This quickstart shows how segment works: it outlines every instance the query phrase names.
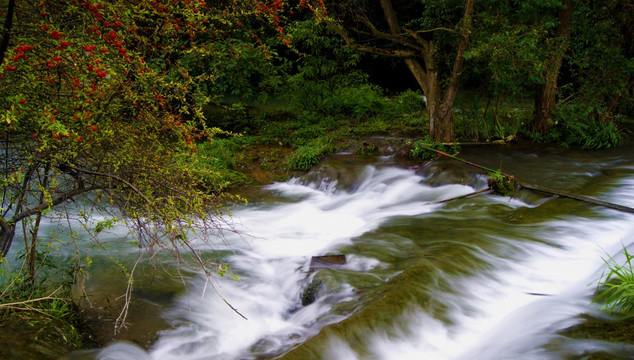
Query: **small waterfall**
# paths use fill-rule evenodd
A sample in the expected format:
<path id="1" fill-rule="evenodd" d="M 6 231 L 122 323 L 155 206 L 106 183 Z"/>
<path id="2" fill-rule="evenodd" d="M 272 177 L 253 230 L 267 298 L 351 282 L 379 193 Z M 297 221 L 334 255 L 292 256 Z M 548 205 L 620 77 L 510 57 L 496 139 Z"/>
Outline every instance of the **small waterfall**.
<path id="1" fill-rule="evenodd" d="M 432 211 L 438 205 L 428 205 L 434 201 L 473 192 L 471 187 L 459 185 L 447 185 L 435 188 L 425 185 L 422 178 L 410 170 L 395 168 L 378 169 L 369 165 L 362 173 L 356 186 L 351 191 L 338 189 L 337 182 L 320 181 L 304 184 L 298 179 L 267 186 L 265 190 L 275 194 L 279 201 L 262 206 L 247 207 L 236 211 L 233 216 L 239 220 L 242 233 L 254 236 L 232 237 L 227 234 L 230 245 L 237 253 L 227 259 L 240 280 L 220 279 L 217 286 L 221 294 L 249 320 L 244 320 L 231 311 L 216 294 L 210 291 L 204 299 L 199 296 L 203 283 L 201 278 L 198 290 L 193 290 L 167 315 L 175 320 L 175 330 L 165 331 L 150 352 L 154 359 L 176 359 L 185 356 L 189 359 L 248 358 L 266 354 L 275 355 L 315 334 L 322 327 L 344 316 L 330 313 L 333 305 L 354 296 L 354 289 L 345 284 L 330 296 L 306 307 L 301 306 L 301 293 L 306 282 L 308 266 L 311 256 L 337 251 L 339 247 L 351 243 L 352 239 L 375 229 L 390 218 L 415 216 Z M 364 271 L 381 265 L 378 261 L 358 255 L 350 255 L 345 269 L 352 271 Z"/>
<path id="2" fill-rule="evenodd" d="M 241 235 L 225 233 L 227 256 L 221 260 L 229 263 L 237 280 L 228 276 L 213 279 L 218 294 L 206 286 L 202 276 L 193 280 L 187 293 L 162 315 L 172 325 L 145 354 L 152 359 L 262 359 L 279 357 L 291 350 L 298 355 L 292 358 L 339 359 L 557 359 L 580 355 L 585 351 L 615 351 L 611 343 L 567 338 L 559 332 L 582 321 L 580 314 L 599 314 L 591 299 L 608 255 L 615 256 L 634 239 L 634 219 L 631 215 L 542 197 L 522 196 L 511 199 L 488 195 L 442 204 L 431 203 L 473 192 L 487 185 L 483 177 L 466 185 L 434 180 L 434 174 L 388 166 L 366 166 L 354 180 L 344 184 L 324 177 L 311 181 L 297 179 L 264 187 L 265 200 L 233 209 Z M 611 184 L 604 198 L 633 207 L 634 176 L 626 176 Z M 344 253 L 348 261 L 342 268 L 308 273 L 310 257 L 330 253 Z M 308 283 L 318 277 L 328 288 L 311 305 L 303 306 L 300 299 Z M 378 328 L 373 319 L 366 325 L 358 319 L 372 319 L 374 308 L 390 311 Z M 223 302 L 224 298 L 247 319 L 243 319 Z M 376 307 L 383 301 L 390 307 Z M 97 356 L 107 355 L 108 347 Z M 626 345 L 618 351 L 631 351 Z M 601 171 L 591 171 L 590 178 Z"/>

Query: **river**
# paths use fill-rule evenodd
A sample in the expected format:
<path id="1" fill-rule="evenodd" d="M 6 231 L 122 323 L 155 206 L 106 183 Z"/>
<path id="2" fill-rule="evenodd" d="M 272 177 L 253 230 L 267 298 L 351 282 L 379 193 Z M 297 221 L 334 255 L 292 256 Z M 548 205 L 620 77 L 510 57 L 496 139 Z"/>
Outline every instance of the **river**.
<path id="1" fill-rule="evenodd" d="M 607 354 L 609 358 L 624 359 L 634 357 L 634 346 L 575 329 L 587 322 L 606 323 L 614 321 L 591 301 L 608 257 L 623 261 L 623 247 L 630 248 L 634 240 L 634 215 L 574 200 L 522 190 L 508 198 L 485 194 L 438 204 L 433 203 L 486 188 L 486 178 L 480 170 L 447 158 L 425 163 L 406 162 L 388 155 L 372 159 L 339 153 L 310 174 L 284 182 L 246 189 L 243 194 L 250 202 L 231 209 L 240 235 L 228 232 L 210 255 L 230 264 L 233 276 L 213 277 L 215 292 L 198 271 L 185 271 L 186 291 L 172 290 L 181 281 L 155 274 L 151 286 L 138 285 L 127 332 L 105 348 L 67 354 L 68 359 L 189 359 L 335 359 L 339 360 L 470 359 L 586 359 L 592 354 Z M 514 146 L 464 148 L 461 157 L 514 175 L 526 182 L 634 207 L 634 148 L 591 152 Z M 346 264 L 309 272 L 312 255 L 344 254 Z M 108 292 L 106 276 L 93 275 L 90 290 Z M 315 290 L 315 301 L 302 305 L 307 286 Z M 231 309 L 223 299 L 247 319 Z"/>

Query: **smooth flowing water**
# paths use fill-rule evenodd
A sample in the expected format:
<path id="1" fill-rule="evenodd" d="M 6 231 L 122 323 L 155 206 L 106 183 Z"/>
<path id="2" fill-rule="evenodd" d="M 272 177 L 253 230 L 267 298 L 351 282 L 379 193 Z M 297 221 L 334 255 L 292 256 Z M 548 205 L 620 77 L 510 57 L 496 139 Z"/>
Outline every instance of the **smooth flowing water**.
<path id="1" fill-rule="evenodd" d="M 136 296 L 148 312 L 133 319 L 130 332 L 144 333 L 163 326 L 147 349 L 119 341 L 99 350 L 69 354 L 70 359 L 343 359 L 581 359 L 592 353 L 604 352 L 617 359 L 634 357 L 634 346 L 587 334 L 571 336 L 565 330 L 592 319 L 607 319 L 591 301 L 608 256 L 622 262 L 622 250 L 634 242 L 634 215 L 568 199 L 522 191 L 509 198 L 486 194 L 438 204 L 433 203 L 486 188 L 486 178 L 479 170 L 448 159 L 418 165 L 399 162 L 390 156 L 369 160 L 341 153 L 305 177 L 244 191 L 250 203 L 233 208 L 233 217 L 242 235 L 227 232 L 215 255 L 229 263 L 238 281 L 231 277 L 214 278 L 215 288 L 245 319 L 232 310 L 211 288 L 205 289 L 204 276 L 194 273 L 188 277 L 187 292 L 161 297 L 140 288 Z M 524 181 L 634 207 L 634 157 L 631 147 L 605 152 L 588 152 L 528 149 L 517 146 L 464 149 L 462 157 L 510 173 Z M 308 271 L 312 255 L 343 254 L 347 261 L 344 266 Z M 308 287 L 315 296 L 314 302 L 301 304 Z"/>

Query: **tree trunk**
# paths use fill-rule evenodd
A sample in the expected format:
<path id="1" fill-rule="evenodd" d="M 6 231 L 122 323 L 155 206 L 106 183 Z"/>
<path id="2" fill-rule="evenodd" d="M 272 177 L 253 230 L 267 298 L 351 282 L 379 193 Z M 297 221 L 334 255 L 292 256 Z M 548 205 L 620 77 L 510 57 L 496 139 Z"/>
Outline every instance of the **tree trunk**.
<path id="1" fill-rule="evenodd" d="M 12 244 L 14 238 L 15 232 L 15 224 L 10 224 L 4 220 L 5 219 L 0 218 L 0 258 L 5 258 Z"/>
<path id="2" fill-rule="evenodd" d="M 449 104 L 442 102 L 442 90 L 439 81 L 439 77 L 434 65 L 435 62 L 432 43 L 431 51 L 424 55 L 426 70 L 422 66 L 417 60 L 408 58 L 404 60 L 410 71 L 417 81 L 426 98 L 426 107 L 429 118 L 429 133 L 431 138 L 437 142 L 450 142 L 453 137 L 452 115 L 451 110 L 453 103 Z"/>
<path id="3" fill-rule="evenodd" d="M 470 29 L 472 23 L 471 19 L 474 9 L 474 0 L 467 0 L 461 26 L 459 43 L 454 64 L 447 88 L 443 91 L 440 81 L 435 56 L 434 42 L 424 40 L 414 34 L 415 39 L 423 46 L 422 57 L 425 66 L 423 67 L 420 62 L 413 58 L 405 58 L 404 61 L 421 88 L 426 98 L 427 108 L 430 123 L 429 132 L 432 139 L 438 142 L 448 142 L 452 140 L 453 136 L 452 109 L 458 89 L 460 76 L 464 63 L 464 54 L 468 46 Z M 381 0 L 381 4 L 392 35 L 396 35 L 401 32 L 391 0 Z"/>
<path id="4" fill-rule="evenodd" d="M 564 7 L 560 8 L 558 14 L 559 23 L 557 26 L 555 35 L 560 41 L 553 53 L 551 58 L 547 63 L 544 78 L 542 83 L 536 87 L 535 96 L 535 115 L 533 123 L 532 130 L 541 134 L 544 134 L 549 131 L 552 124 L 552 114 L 556 106 L 556 101 L 558 90 L 557 84 L 559 72 L 563 61 L 564 56 L 569 46 L 569 41 L 571 32 L 572 12 L 572 0 L 566 0 Z"/>
<path id="5" fill-rule="evenodd" d="M 369 33 L 375 35 L 379 38 L 392 40 L 394 47 L 375 47 L 356 42 L 338 23 L 326 19 L 322 20 L 345 41 L 348 46 L 359 51 L 385 56 L 402 58 L 421 88 L 426 98 L 427 110 L 429 114 L 430 124 L 429 132 L 434 141 L 443 142 L 450 142 L 453 137 L 452 109 L 459 84 L 459 80 L 464 64 L 464 54 L 468 46 L 475 0 L 466 0 L 464 13 L 456 32 L 460 38 L 452 71 L 447 79 L 441 79 L 436 63 L 436 55 L 433 41 L 425 38 L 418 32 L 406 29 L 401 29 L 391 0 L 379 0 L 390 31 L 388 35 L 380 31 L 366 18 L 360 22 L 368 24 Z M 428 31 L 448 31 L 443 28 Z M 357 30 L 352 30 L 359 33 L 368 34 Z"/>
<path id="6" fill-rule="evenodd" d="M 2 39 L 0 41 L 0 65 L 3 63 L 4 57 L 9 44 L 15 9 L 16 4 L 16 0 L 9 0 L 6 14 L 4 27 L 4 31 L 2 35 Z"/>
<path id="7" fill-rule="evenodd" d="M 556 79 L 550 80 L 547 79 L 543 84 L 537 85 L 534 99 L 536 112 L 532 129 L 532 131 L 542 134 L 545 134 L 549 131 L 552 124 L 552 113 L 555 108 L 557 89 Z"/>

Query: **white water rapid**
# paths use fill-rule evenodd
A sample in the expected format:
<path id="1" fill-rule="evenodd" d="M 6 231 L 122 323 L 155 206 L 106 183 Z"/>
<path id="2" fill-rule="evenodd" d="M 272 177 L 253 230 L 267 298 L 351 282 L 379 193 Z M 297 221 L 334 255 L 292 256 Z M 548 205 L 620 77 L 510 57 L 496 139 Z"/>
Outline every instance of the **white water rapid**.
<path id="1" fill-rule="evenodd" d="M 468 271 L 460 272 L 446 270 L 439 280 L 450 287 L 436 285 L 429 293 L 444 307 L 441 315 L 413 300 L 381 328 L 363 328 L 363 324 L 355 324 L 356 341 L 330 334 L 311 357 L 324 360 L 489 359 L 552 359 L 581 358 L 585 352 L 603 351 L 625 357 L 634 354 L 633 346 L 603 341 L 565 337 L 559 332 L 583 321 L 581 314 L 604 316 L 591 301 L 608 256 L 623 260 L 622 249 L 631 245 L 634 239 L 634 215 L 572 202 L 570 213 L 555 207 L 533 220 L 522 220 L 541 208 L 561 199 L 544 198 L 530 200 L 484 195 L 443 204 L 429 203 L 470 193 L 486 186 L 484 177 L 469 185 L 452 184 L 429 186 L 427 178 L 412 170 L 386 166 L 366 166 L 354 185 L 343 186 L 332 180 L 306 184 L 296 180 L 270 185 L 262 190 L 263 200 L 234 209 L 233 216 L 244 236 L 227 235 L 226 250 L 231 249 L 235 252 L 225 258 L 240 281 L 227 276 L 213 280 L 221 297 L 208 286 L 203 297 L 204 280 L 202 276 L 189 285 L 188 291 L 163 315 L 173 327 L 160 333 L 158 340 L 147 352 L 123 342 L 112 345 L 95 354 L 97 359 L 212 360 L 275 358 L 302 344 L 330 325 L 345 321 L 379 296 L 364 298 L 363 290 L 349 282 L 367 282 L 368 291 L 381 292 L 382 287 L 406 269 L 395 265 L 427 256 L 424 249 L 417 250 L 415 245 L 427 240 L 415 238 L 419 232 L 445 241 L 443 230 L 437 232 L 424 226 L 446 219 L 456 219 L 455 228 L 447 227 L 446 231 L 469 233 L 469 238 L 487 240 L 482 243 L 470 243 L 466 240 L 455 240 L 479 265 Z M 331 288 L 310 305 L 302 306 L 301 295 L 307 284 L 308 268 L 311 256 L 345 252 L 348 263 L 338 270 L 330 270 Z M 629 176 L 608 184 L 601 198 L 634 207 L 634 177 Z M 420 231 L 399 232 L 403 224 L 420 227 Z M 632 162 L 616 165 L 633 171 Z M 223 302 L 223 298 L 248 320 L 244 319 Z"/>

